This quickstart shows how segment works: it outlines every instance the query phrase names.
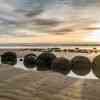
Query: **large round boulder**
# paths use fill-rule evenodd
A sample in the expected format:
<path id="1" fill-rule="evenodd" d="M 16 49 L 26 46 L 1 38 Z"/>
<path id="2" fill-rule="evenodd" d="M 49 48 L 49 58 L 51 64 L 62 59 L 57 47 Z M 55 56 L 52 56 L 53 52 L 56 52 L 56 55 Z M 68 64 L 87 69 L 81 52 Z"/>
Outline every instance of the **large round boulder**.
<path id="1" fill-rule="evenodd" d="M 23 62 L 25 67 L 28 68 L 32 68 L 36 67 L 36 58 L 37 58 L 35 54 L 29 54 L 25 56 L 24 57 L 24 62 Z"/>
<path id="2" fill-rule="evenodd" d="M 37 69 L 40 70 L 44 70 L 42 71 L 47 70 L 51 70 L 51 66 L 52 62 L 56 57 L 53 53 L 47 52 L 43 52 L 45 53 L 42 53 L 38 56 L 37 61 Z"/>
<path id="3" fill-rule="evenodd" d="M 96 77 L 100 78 L 100 55 L 96 56 L 93 60 L 92 67 L 93 73 L 94 73 Z"/>
<path id="4" fill-rule="evenodd" d="M 69 60 L 63 57 L 59 57 L 57 58 L 53 61 L 51 66 L 53 71 L 56 72 L 58 72 L 64 74 L 68 74 L 70 72 L 71 68 Z"/>
<path id="5" fill-rule="evenodd" d="M 71 62 L 72 67 L 72 71 L 76 74 L 82 76 L 86 75 L 90 72 L 91 68 L 91 64 L 92 65 L 90 61 L 87 57 L 81 56 L 77 56 L 73 58 Z"/>
<path id="6" fill-rule="evenodd" d="M 5 53 L 1 55 L 1 63 L 4 64 L 15 65 L 17 62 L 17 58 L 16 53 L 12 52 L 5 52 Z"/>

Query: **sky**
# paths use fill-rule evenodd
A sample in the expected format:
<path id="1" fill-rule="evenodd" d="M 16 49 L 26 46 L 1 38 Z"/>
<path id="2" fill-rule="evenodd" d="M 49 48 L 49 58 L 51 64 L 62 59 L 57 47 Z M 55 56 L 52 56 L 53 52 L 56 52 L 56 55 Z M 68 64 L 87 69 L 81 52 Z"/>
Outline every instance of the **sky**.
<path id="1" fill-rule="evenodd" d="M 26 42 L 33 43 L 42 43 L 40 42 L 47 43 L 59 43 L 78 42 L 82 42 L 86 41 L 91 42 L 100 42 L 100 1 L 98 0 L 0 0 L 0 43 L 6 43 L 4 42 L 11 43 L 28 43 Z"/>

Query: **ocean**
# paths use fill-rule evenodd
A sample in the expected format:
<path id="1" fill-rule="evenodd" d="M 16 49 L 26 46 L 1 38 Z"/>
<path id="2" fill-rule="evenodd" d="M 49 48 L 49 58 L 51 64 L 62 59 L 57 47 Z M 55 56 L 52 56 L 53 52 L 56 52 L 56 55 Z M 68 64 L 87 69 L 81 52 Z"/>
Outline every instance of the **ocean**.
<path id="1" fill-rule="evenodd" d="M 66 49 L 76 49 L 74 48 L 85 49 L 86 50 L 96 48 L 99 52 L 100 46 L 0 46 L 0 49 L 7 49 L 11 50 L 12 49 L 17 49 L 15 50 L 20 49 L 21 50 L 22 48 L 22 50 L 27 48 L 27 49 L 31 50 L 29 49 L 40 48 L 44 48 L 42 49 L 51 48 L 60 48 L 61 50 Z M 74 52 L 53 52 L 52 50 L 52 54 L 53 53 L 58 57 L 64 57 L 68 59 L 69 60 L 71 60 L 73 57 L 78 56 L 83 56 L 88 57 L 91 62 L 92 62 L 95 57 L 95 56 L 100 55 L 100 52 L 95 53 L 95 52 L 90 53 L 86 53 Z M 84 76 L 81 76 L 77 75 L 71 71 L 70 72 L 68 75 L 65 76 L 69 76 L 77 78 L 81 78 L 85 79 L 83 78 L 88 79 L 98 79 L 93 73 L 92 69 L 91 72 L 88 74 Z M 36 68 L 32 69 L 29 69 L 25 67 L 22 61 L 20 61 L 20 57 L 18 58 L 17 59 L 17 64 L 13 67 L 19 68 L 25 70 L 32 70 L 33 72 L 38 70 Z M 41 52 L 33 51 L 31 52 L 35 54 L 38 56 Z"/>

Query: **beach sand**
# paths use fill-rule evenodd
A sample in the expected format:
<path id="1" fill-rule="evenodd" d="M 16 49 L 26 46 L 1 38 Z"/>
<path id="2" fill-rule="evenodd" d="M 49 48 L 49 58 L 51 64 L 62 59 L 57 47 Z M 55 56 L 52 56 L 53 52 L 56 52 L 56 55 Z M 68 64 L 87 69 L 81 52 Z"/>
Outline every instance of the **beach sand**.
<path id="1" fill-rule="evenodd" d="M 51 72 L 44 72 L 30 71 L 26 71 L 22 69 L 15 68 L 12 66 L 4 65 L 0 65 L 0 100 L 99 100 L 100 98 L 100 80 L 92 79 L 80 79 L 68 77 L 63 76 L 62 74 Z"/>

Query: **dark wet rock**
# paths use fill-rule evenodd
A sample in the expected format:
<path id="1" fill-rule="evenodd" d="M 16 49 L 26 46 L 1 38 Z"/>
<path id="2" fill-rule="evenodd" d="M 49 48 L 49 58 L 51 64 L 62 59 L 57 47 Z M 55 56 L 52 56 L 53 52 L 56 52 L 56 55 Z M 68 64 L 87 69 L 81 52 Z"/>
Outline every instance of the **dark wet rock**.
<path id="1" fill-rule="evenodd" d="M 71 68 L 69 60 L 63 57 L 58 57 L 60 58 L 56 58 L 53 62 L 51 66 L 53 71 L 55 72 L 59 72 L 63 74 L 68 74 L 70 72 Z"/>
<path id="2" fill-rule="evenodd" d="M 12 52 L 6 52 L 2 55 L 1 56 L 1 63 L 4 64 L 15 65 L 17 62 L 17 57 L 16 53 Z"/>
<path id="3" fill-rule="evenodd" d="M 51 70 L 51 66 L 52 62 L 56 57 L 53 53 L 45 52 L 43 53 L 42 53 L 38 56 L 37 61 L 37 69 L 40 70 Z"/>
<path id="4" fill-rule="evenodd" d="M 34 68 L 36 65 L 36 58 L 37 58 L 35 54 L 29 54 L 24 57 L 24 62 L 23 62 L 25 67 L 30 68 Z"/>
<path id="5" fill-rule="evenodd" d="M 72 70 L 75 74 L 83 76 L 88 74 L 89 73 L 92 66 L 91 62 L 90 61 L 87 57 L 81 56 L 77 56 L 73 58 L 71 62 L 72 68 Z"/>
<path id="6" fill-rule="evenodd" d="M 99 55 L 95 57 L 93 61 L 93 64 L 92 69 L 94 74 L 99 78 L 100 78 L 100 55 Z"/>

